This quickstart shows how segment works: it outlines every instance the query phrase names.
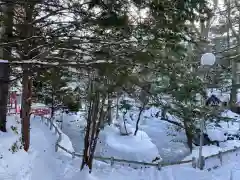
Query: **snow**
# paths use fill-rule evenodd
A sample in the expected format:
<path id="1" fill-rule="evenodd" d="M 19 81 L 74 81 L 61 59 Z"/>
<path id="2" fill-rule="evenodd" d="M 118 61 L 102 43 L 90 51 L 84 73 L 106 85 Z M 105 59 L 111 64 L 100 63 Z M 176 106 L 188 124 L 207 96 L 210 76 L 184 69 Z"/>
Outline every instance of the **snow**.
<path id="1" fill-rule="evenodd" d="M 152 162 L 157 156 L 160 160 L 161 159 L 157 148 L 151 141 L 151 140 L 145 132 L 141 131 L 138 132 L 136 136 L 132 134 L 124 136 L 121 136 L 118 128 L 113 126 L 109 126 L 104 128 L 104 131 L 101 132 L 99 136 L 99 142 L 96 149 L 96 154 L 105 157 L 114 157 L 120 159 L 124 159 L 136 161 Z M 132 130 L 133 132 L 133 127 Z"/>
<path id="2" fill-rule="evenodd" d="M 41 108 L 47 108 L 49 107 L 42 103 L 32 103 L 31 107 L 32 109 Z"/>
<path id="3" fill-rule="evenodd" d="M 214 123 L 211 123 L 207 125 L 207 127 L 206 131 L 210 139 L 210 140 L 215 141 L 225 141 L 227 140 L 227 136 L 223 135 L 227 133 L 230 134 L 237 134 L 239 133 L 240 125 L 240 116 L 237 114 L 229 110 L 226 110 L 221 113 L 222 118 L 223 117 L 225 117 L 229 118 L 229 122 L 223 121 L 221 121 L 218 123 L 219 127 L 215 126 Z"/>
<path id="4" fill-rule="evenodd" d="M 208 138 L 209 136 L 210 140 L 215 141 L 223 141 L 227 140 L 227 136 L 224 135 L 225 132 L 226 131 L 221 128 L 216 128 L 212 129 L 208 128 L 207 130 Z"/>
<path id="5" fill-rule="evenodd" d="M 223 111 L 221 115 L 224 117 L 228 117 L 231 118 L 239 120 L 238 119 L 240 120 L 240 115 L 231 111 L 232 110 L 225 110 L 224 113 Z"/>
<path id="6" fill-rule="evenodd" d="M 222 152 L 232 149 L 236 147 L 240 147 L 240 141 L 238 140 L 233 140 L 225 141 L 227 140 L 227 136 L 225 136 L 226 133 L 231 134 L 238 134 L 239 132 L 239 122 L 234 122 L 240 120 L 240 116 L 237 114 L 229 110 L 226 110 L 220 114 L 223 117 L 233 118 L 229 120 L 230 122 L 221 121 L 218 123 L 219 127 L 216 126 L 212 123 L 208 124 L 207 129 L 206 127 L 206 132 L 211 140 L 214 141 L 220 141 L 219 147 L 215 146 L 216 145 L 203 146 L 203 156 L 206 157 L 214 154 L 218 154 L 220 150 Z M 187 156 L 184 160 L 189 160 L 193 158 L 191 157 L 198 157 L 199 149 L 199 147 L 195 147 L 191 155 Z"/>
<path id="7" fill-rule="evenodd" d="M 59 149 L 58 152 L 55 152 L 55 144 L 58 137 L 45 124 L 40 122 L 40 117 L 31 118 L 31 139 L 30 148 L 27 153 L 21 149 L 12 154 L 8 149 L 20 138 L 20 133 L 14 133 L 11 127 L 16 125 L 18 132 L 20 132 L 21 127 L 18 116 L 9 116 L 7 123 L 7 133 L 0 132 L 0 146 L 1 150 L 0 157 L 0 179 L 13 180 L 40 180 L 44 179 L 49 180 L 78 180 L 80 176 L 82 180 L 110 180 L 114 179 L 119 180 L 190 180 L 225 180 L 230 178 L 231 173 L 234 180 L 239 179 L 240 175 L 239 150 L 235 153 L 228 153 L 223 155 L 223 165 L 218 158 L 206 159 L 206 168 L 202 171 L 191 167 L 191 163 L 187 164 L 164 167 L 160 170 L 155 167 L 114 162 L 113 166 L 104 162 L 94 161 L 92 174 L 89 174 L 87 168 L 82 171 L 78 171 L 82 160 L 79 158 L 72 159 L 71 156 Z M 100 133 L 96 154 L 108 157 L 114 156 L 115 158 L 140 161 L 150 162 L 158 156 L 164 158 L 171 155 L 176 159 L 175 153 L 179 153 L 184 150 L 184 143 L 180 142 L 172 142 L 172 140 L 184 141 L 185 137 L 183 132 L 177 132 L 166 122 L 164 122 L 153 116 L 157 109 L 151 108 L 144 112 L 140 124 L 140 128 L 136 136 L 133 135 L 135 128 L 135 122 L 129 119 L 126 123 L 128 131 L 133 133 L 127 136 L 121 136 L 119 128 L 114 125 L 106 126 Z M 80 134 L 81 129 L 86 125 L 84 119 L 84 113 L 80 112 L 76 114 L 63 114 L 63 130 L 58 129 L 61 133 L 67 131 L 74 136 L 74 141 L 82 141 Z M 240 140 L 230 140 L 232 141 L 221 142 L 219 147 L 212 145 L 203 147 L 203 154 L 205 157 L 213 154 L 217 154 L 220 151 L 226 151 L 236 147 L 240 147 Z M 234 123 L 219 122 L 222 128 L 213 128 L 212 133 L 210 127 L 207 129 L 216 138 L 222 139 L 222 132 L 236 132 L 238 128 Z M 62 133 L 62 140 L 59 144 L 70 151 L 76 150 L 71 141 L 73 139 Z M 198 157 L 198 147 L 194 147 L 193 153 L 183 160 L 190 160 L 194 157 Z M 168 131 L 176 133 L 174 135 L 167 136 Z M 177 117 L 171 116 L 172 120 L 178 121 Z M 78 142 L 79 149 L 83 149 Z M 232 114 L 228 111 L 228 117 Z M 57 118 L 61 117 L 60 113 Z M 75 131 L 73 134 L 71 130 Z"/>
<path id="8" fill-rule="evenodd" d="M 139 129 L 145 132 L 156 146 L 158 149 L 159 153 L 162 158 L 164 162 L 174 162 L 179 161 L 183 158 L 190 153 L 188 148 L 185 142 L 186 142 L 186 138 L 185 133 L 181 130 L 177 129 L 178 127 L 160 119 L 160 118 L 155 116 L 159 111 L 159 115 L 161 115 L 161 110 L 155 106 L 143 111 L 139 125 Z M 138 118 L 138 112 L 134 111 L 131 111 L 125 115 L 128 123 L 130 123 L 135 127 L 137 116 Z M 168 119 L 180 123 L 180 120 L 176 117 L 167 113 Z M 122 119 L 119 121 L 123 121 Z"/>
<path id="9" fill-rule="evenodd" d="M 71 141 L 68 136 L 63 133 L 61 129 L 60 129 L 56 123 L 54 123 L 55 127 L 57 127 L 59 132 L 61 135 L 61 140 L 58 144 L 66 149 L 71 152 L 74 152 L 74 149 Z M 65 152 L 65 151 L 60 148 L 58 148 L 58 152 L 60 152 L 67 156 L 71 156 L 70 154 Z"/>
<path id="10" fill-rule="evenodd" d="M 0 164 L 0 179 L 9 180 L 43 180 L 78 180 L 80 176 L 82 180 L 123 180 L 193 180 L 225 180 L 229 178 L 232 171 L 233 180 L 239 179 L 240 173 L 238 168 L 240 164 L 238 158 L 235 154 L 229 154 L 223 157 L 223 166 L 220 165 L 219 161 L 207 160 L 206 169 L 202 171 L 192 168 L 190 164 L 170 166 L 168 167 L 163 167 L 160 171 L 155 167 L 148 167 L 142 166 L 137 169 L 133 169 L 125 164 L 111 166 L 103 162 L 94 161 L 92 174 L 89 174 L 86 168 L 82 171 L 78 171 L 82 160 L 77 158 L 73 159 L 61 153 L 55 151 L 55 143 L 58 137 L 44 124 L 40 123 L 40 119 L 37 117 L 31 120 L 31 143 L 29 152 L 25 152 L 21 150 L 13 154 L 7 149 L 19 138 L 19 134 L 13 132 L 10 127 L 13 125 L 20 129 L 20 124 L 15 122 L 20 118 L 12 116 L 8 118 L 8 133 L 0 133 L 0 145 L 2 157 Z M 127 139 L 128 136 L 119 136 L 119 130 L 114 127 L 110 126 L 105 129 L 103 134 L 108 132 L 112 135 L 106 137 L 106 142 L 111 145 L 112 148 L 119 150 L 120 146 L 124 149 L 122 152 L 134 152 L 132 151 L 142 152 L 142 149 L 148 149 L 149 146 L 153 148 L 155 146 L 148 144 L 144 144 L 140 139 L 145 140 L 149 143 L 149 138 L 146 133 L 140 131 L 137 136 L 131 136 Z M 208 149 L 204 148 L 204 154 L 212 154 L 218 151 L 219 149 L 210 145 Z M 238 141 L 230 141 L 220 145 L 223 149 L 227 147 L 239 145 Z M 64 147 L 71 149 L 71 143 L 67 137 L 66 139 L 61 142 Z M 211 171 L 207 171 L 207 167 L 212 167 L 218 165 L 217 169 Z"/>
<path id="11" fill-rule="evenodd" d="M 203 146 L 202 156 L 203 155 L 205 157 L 217 154 L 220 152 L 218 151 L 224 152 L 228 150 L 233 149 L 239 147 L 240 147 L 240 141 L 238 140 L 230 140 L 232 141 L 228 141 L 220 143 L 219 147 L 215 146 L 216 145 Z M 191 157 L 196 157 L 196 159 L 199 155 L 199 147 L 194 147 L 194 148 L 191 155 L 190 155 L 183 159 L 183 161 L 187 160 L 191 160 L 193 158 Z"/>
<path id="12" fill-rule="evenodd" d="M 136 146 L 136 144 L 149 143 L 148 147 L 151 147 L 151 156 L 145 152 L 146 156 L 150 156 L 148 159 L 150 162 L 158 156 L 162 157 L 163 160 L 167 162 L 172 162 L 179 161 L 187 155 L 189 154 L 189 150 L 186 144 L 186 139 L 185 135 L 183 131 L 176 132 L 176 127 L 166 122 L 159 120 L 159 118 L 154 118 L 154 116 L 159 110 L 159 108 L 152 107 L 145 111 L 144 111 L 140 121 L 139 130 L 137 135 L 140 139 L 135 139 L 132 135 L 135 130 L 136 120 L 139 113 L 134 110 L 126 114 L 126 124 L 128 132 L 133 133 L 129 136 L 125 137 L 120 136 L 120 132 L 113 127 L 109 128 L 109 127 L 101 131 L 101 145 L 98 144 L 98 149 L 96 150 L 96 154 L 99 155 L 101 154 L 107 157 L 116 156 L 120 158 L 124 157 L 129 158 L 129 157 L 123 149 L 114 149 L 117 147 L 112 147 L 112 145 L 105 140 L 111 139 L 106 134 L 108 133 L 112 135 L 113 141 L 119 142 L 118 141 L 131 138 L 131 141 L 136 141 L 131 143 L 131 146 Z M 75 151 L 80 153 L 83 152 L 84 132 L 84 128 L 86 125 L 85 116 L 84 112 L 79 112 L 76 114 L 63 114 L 63 127 L 62 131 L 69 137 L 72 142 Z M 122 131 L 125 130 L 123 123 L 122 116 L 121 114 L 118 121 L 114 123 L 119 125 Z M 179 121 L 177 118 L 168 114 L 170 120 Z M 61 113 L 55 116 L 56 120 L 61 120 Z M 129 159 L 134 160 L 139 160 L 139 157 L 133 156 Z M 152 149 L 152 144 L 156 146 L 157 150 Z M 147 134 L 148 138 L 142 138 L 146 136 Z M 103 154 L 103 148 L 105 152 Z"/>
<path id="13" fill-rule="evenodd" d="M 100 155 L 106 157 L 113 157 L 121 159 L 126 159 L 130 160 L 139 161 L 152 162 L 156 157 L 160 157 L 157 147 L 153 144 L 151 140 L 145 132 L 139 130 L 136 136 L 133 135 L 135 128 L 130 124 L 126 123 L 127 131 L 132 134 L 126 136 L 122 136 L 119 129 L 114 126 L 108 126 L 103 129 L 100 133 L 98 143 L 96 149 L 96 155 Z M 83 150 L 84 134 L 84 127 L 86 126 L 86 122 L 84 119 L 84 113 L 80 112 L 76 114 L 63 114 L 63 127 L 62 131 L 68 135 L 72 142 L 75 151 L 82 154 Z M 55 120 L 61 119 L 61 114 L 55 116 Z M 126 129 L 123 126 L 122 124 L 122 129 Z"/>
<path id="14" fill-rule="evenodd" d="M 1 150 L 0 155 L 0 179 L 8 180 L 15 179 L 15 177 L 18 177 L 24 172 L 31 160 L 31 158 L 29 158 L 27 153 L 23 151 L 19 151 L 18 153 L 13 153 L 9 151 L 13 144 L 19 140 L 19 136 L 13 130 L 12 132 L 11 126 L 16 126 L 19 132 L 20 126 L 18 123 L 14 123 L 16 119 L 12 116 L 8 118 L 7 129 L 8 133 L 4 133 L 0 132 L 0 137 L 1 141 L 0 146 Z"/>
<path id="15" fill-rule="evenodd" d="M 62 113 L 64 114 L 59 113 L 56 115 L 55 116 L 55 121 L 63 119 L 63 127 L 62 132 L 64 132 L 70 139 L 72 143 L 73 147 L 76 152 L 83 152 L 84 140 L 84 128 L 86 124 L 86 123 L 84 120 L 84 113 L 79 112 L 78 114 L 68 114 Z M 60 127 L 60 124 L 59 125 Z"/>

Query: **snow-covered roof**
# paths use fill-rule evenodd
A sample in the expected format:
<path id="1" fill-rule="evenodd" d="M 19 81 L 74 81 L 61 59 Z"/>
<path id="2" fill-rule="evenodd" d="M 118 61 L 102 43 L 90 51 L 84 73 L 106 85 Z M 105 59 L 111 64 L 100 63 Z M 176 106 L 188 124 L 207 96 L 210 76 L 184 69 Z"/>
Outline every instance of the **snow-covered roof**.
<path id="1" fill-rule="evenodd" d="M 207 89 L 207 96 L 210 97 L 213 95 L 217 97 L 221 102 L 229 102 L 230 98 L 230 93 L 226 92 L 222 92 L 221 90 L 217 89 Z"/>

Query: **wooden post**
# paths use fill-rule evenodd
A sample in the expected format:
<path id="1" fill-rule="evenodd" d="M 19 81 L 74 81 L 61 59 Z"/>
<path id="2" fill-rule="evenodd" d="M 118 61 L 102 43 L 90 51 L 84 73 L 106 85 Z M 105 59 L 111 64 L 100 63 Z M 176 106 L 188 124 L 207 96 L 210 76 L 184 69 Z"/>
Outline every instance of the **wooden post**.
<path id="1" fill-rule="evenodd" d="M 110 161 L 112 167 L 114 164 L 114 157 L 111 157 L 111 163 Z"/>
<path id="2" fill-rule="evenodd" d="M 75 157 L 75 152 L 72 152 L 72 159 L 76 158 Z"/>
<path id="3" fill-rule="evenodd" d="M 157 168 L 159 169 L 157 170 L 161 170 L 162 166 L 161 162 L 158 162 Z"/>
<path id="4" fill-rule="evenodd" d="M 62 131 L 63 127 L 63 112 L 61 115 L 61 124 L 60 128 Z"/>
<path id="5" fill-rule="evenodd" d="M 196 157 L 192 157 L 192 167 L 195 168 L 197 167 L 197 164 Z"/>
<path id="6" fill-rule="evenodd" d="M 230 179 L 228 180 L 233 180 L 233 171 L 231 169 L 230 175 Z"/>
<path id="7" fill-rule="evenodd" d="M 222 166 L 222 153 L 223 152 L 219 151 L 218 156 L 221 164 Z"/>
<path id="8" fill-rule="evenodd" d="M 205 158 L 206 157 L 202 156 L 198 159 L 198 168 L 201 170 L 203 170 L 205 165 Z"/>

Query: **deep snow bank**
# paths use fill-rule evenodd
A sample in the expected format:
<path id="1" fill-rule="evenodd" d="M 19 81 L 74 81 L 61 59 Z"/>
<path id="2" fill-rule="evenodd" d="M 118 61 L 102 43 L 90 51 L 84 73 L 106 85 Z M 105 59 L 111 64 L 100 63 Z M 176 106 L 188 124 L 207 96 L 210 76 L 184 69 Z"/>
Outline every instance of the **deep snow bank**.
<path id="1" fill-rule="evenodd" d="M 74 152 L 75 151 L 73 147 L 72 143 L 70 139 L 67 135 L 63 133 L 61 129 L 60 129 L 56 123 L 53 124 L 58 128 L 59 133 L 60 131 L 61 136 L 61 140 L 58 144 L 66 149 L 71 152 Z M 58 152 L 60 152 L 67 156 L 71 156 L 70 154 L 60 148 L 58 148 Z"/>
<path id="2" fill-rule="evenodd" d="M 120 135 L 120 132 L 118 128 L 113 126 L 108 126 L 100 133 L 98 143 L 96 150 L 96 154 L 105 157 L 113 157 L 121 159 L 130 160 L 140 161 L 151 162 L 158 157 L 160 159 L 161 159 L 157 148 L 151 141 L 151 140 L 145 132 L 141 131 L 139 131 L 135 137 L 133 133 L 135 129 L 128 126 L 128 132 L 131 132 L 131 134 L 127 136 L 124 136 Z"/>
<path id="3" fill-rule="evenodd" d="M 7 119 L 7 133 L 0 132 L 0 150 L 1 148 L 0 155 L 0 179 L 3 180 L 21 179 L 26 171 L 30 168 L 29 165 L 34 157 L 34 154 L 31 153 L 31 148 L 28 153 L 21 149 L 14 153 L 10 152 L 14 149 L 20 146 L 21 145 L 19 141 L 20 135 L 21 126 L 19 118 L 16 116 L 8 116 Z M 13 132 L 13 127 L 15 127 L 16 131 L 14 130 Z M 13 145 L 15 144 L 16 146 Z"/>
<path id="4" fill-rule="evenodd" d="M 141 116 L 140 122 L 139 125 L 139 129 L 147 133 L 147 134 L 151 140 L 156 146 L 158 149 L 160 155 L 165 162 L 174 162 L 179 161 L 185 157 L 185 156 L 190 154 L 189 148 L 187 147 L 186 142 L 186 136 L 184 131 L 180 129 L 175 125 L 163 120 L 162 121 L 160 117 L 161 115 L 161 109 L 160 109 L 156 107 L 151 107 L 145 110 L 144 110 Z M 139 111 L 130 111 L 125 115 L 125 119 L 127 123 L 132 124 L 133 127 L 135 127 L 138 116 Z M 168 119 L 172 121 L 181 123 L 179 119 L 171 114 L 167 113 L 167 115 Z M 121 113 L 120 117 L 120 121 L 123 121 L 123 116 Z"/>

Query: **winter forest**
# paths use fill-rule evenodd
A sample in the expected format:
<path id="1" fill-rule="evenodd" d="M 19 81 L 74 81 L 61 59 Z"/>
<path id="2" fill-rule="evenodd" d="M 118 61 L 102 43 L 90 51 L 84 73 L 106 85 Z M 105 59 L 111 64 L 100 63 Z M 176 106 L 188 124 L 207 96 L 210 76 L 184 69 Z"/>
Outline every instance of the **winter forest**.
<path id="1" fill-rule="evenodd" d="M 240 53 L 240 0 L 66 0 L 0 0 L 0 150 L 0 180 L 111 180 L 177 180 L 236 180 L 240 178 L 239 160 L 240 144 Z"/>

